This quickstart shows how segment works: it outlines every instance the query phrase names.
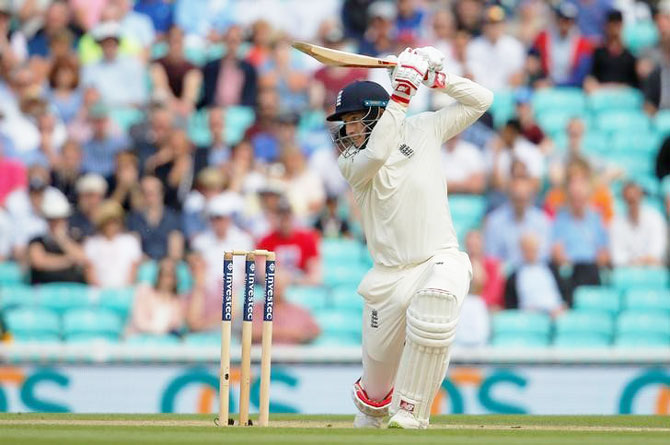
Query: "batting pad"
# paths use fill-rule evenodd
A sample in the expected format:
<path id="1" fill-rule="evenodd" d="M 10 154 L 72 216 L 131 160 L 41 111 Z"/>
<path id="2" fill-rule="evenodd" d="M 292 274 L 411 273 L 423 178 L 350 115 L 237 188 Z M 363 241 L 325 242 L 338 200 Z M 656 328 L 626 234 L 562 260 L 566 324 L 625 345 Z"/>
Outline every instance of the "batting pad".
<path id="1" fill-rule="evenodd" d="M 459 308 L 456 296 L 446 291 L 435 289 L 422 289 L 414 296 L 407 311 L 406 332 L 406 341 L 399 365 L 391 407 L 391 414 L 403 409 L 413 414 L 424 428 L 428 425 L 430 410 L 434 397 L 445 375 L 449 359 L 449 347 L 455 335 Z"/>

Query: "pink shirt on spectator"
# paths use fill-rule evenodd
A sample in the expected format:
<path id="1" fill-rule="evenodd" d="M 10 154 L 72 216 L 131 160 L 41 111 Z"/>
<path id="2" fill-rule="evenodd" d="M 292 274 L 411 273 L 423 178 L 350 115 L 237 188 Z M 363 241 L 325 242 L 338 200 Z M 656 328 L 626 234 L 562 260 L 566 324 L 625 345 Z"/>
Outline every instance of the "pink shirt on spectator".
<path id="1" fill-rule="evenodd" d="M 7 196 L 14 190 L 18 188 L 25 187 L 27 184 L 26 168 L 18 161 L 6 158 L 0 158 L 0 205 L 3 205 Z"/>

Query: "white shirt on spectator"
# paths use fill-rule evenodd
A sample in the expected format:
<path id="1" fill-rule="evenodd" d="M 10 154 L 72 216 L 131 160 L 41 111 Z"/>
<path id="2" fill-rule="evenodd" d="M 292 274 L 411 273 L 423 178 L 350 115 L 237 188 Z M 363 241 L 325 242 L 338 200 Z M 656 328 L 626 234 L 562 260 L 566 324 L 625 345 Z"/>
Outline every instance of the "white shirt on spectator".
<path id="1" fill-rule="evenodd" d="M 346 192 L 348 188 L 348 184 L 342 175 L 337 165 L 337 159 L 340 154 L 330 147 L 326 149 L 320 149 L 313 153 L 309 161 L 309 169 L 318 174 L 322 181 L 327 193 L 338 196 Z"/>
<path id="2" fill-rule="evenodd" d="M 85 87 L 93 86 L 99 91 L 103 102 L 112 107 L 119 107 L 145 104 L 147 98 L 146 69 L 135 57 L 119 55 L 115 60 L 111 61 L 103 59 L 95 63 L 88 65 L 83 68 L 82 82 Z"/>
<path id="3" fill-rule="evenodd" d="M 147 15 L 133 11 L 129 11 L 120 22 L 122 35 L 130 37 L 139 43 L 142 47 L 147 48 L 153 44 L 156 36 L 154 27 L 152 21 Z"/>
<path id="4" fill-rule="evenodd" d="M 517 159 L 521 161 L 526 167 L 530 176 L 538 179 L 543 177 L 545 170 L 545 163 L 544 156 L 540 148 L 523 137 L 518 137 L 514 143 L 514 145 L 511 149 L 504 149 L 498 154 L 497 165 L 495 162 L 493 149 L 489 149 L 487 154 L 489 171 L 497 170 L 501 177 L 508 178 L 513 160 Z"/>
<path id="5" fill-rule="evenodd" d="M 11 221 L 8 214 L 0 207 L 0 260 L 6 260 L 10 256 L 12 248 L 12 226 Z"/>
<path id="6" fill-rule="evenodd" d="M 464 300 L 460 311 L 459 322 L 455 339 L 455 346 L 475 347 L 487 345 L 490 331 L 490 322 L 488 310 L 485 302 L 480 296 L 469 294 Z"/>
<path id="7" fill-rule="evenodd" d="M 509 88 L 510 77 L 523 69 L 525 58 L 525 52 L 522 44 L 515 38 L 508 35 L 502 35 L 495 43 L 483 36 L 477 37 L 467 47 L 467 62 L 476 82 L 495 91 L 499 91 Z"/>
<path id="8" fill-rule="evenodd" d="M 87 239 L 84 244 L 84 250 L 87 258 L 92 264 L 93 269 L 101 287 L 110 288 L 127 286 L 131 284 L 131 272 L 134 264 L 140 261 L 142 257 L 141 245 L 138 239 L 133 235 L 126 233 L 121 233 L 111 240 L 101 235 L 96 235 Z"/>
<path id="9" fill-rule="evenodd" d="M 459 139 L 451 150 L 443 148 L 441 152 L 441 156 L 442 166 L 447 182 L 459 182 L 464 181 L 475 174 L 483 173 L 485 170 L 485 160 L 481 150 L 477 146 L 461 139 Z"/>
<path id="10" fill-rule="evenodd" d="M 555 279 L 547 265 L 540 263 L 533 264 L 524 264 L 518 270 L 516 276 L 516 283 L 518 299 L 518 307 L 522 310 L 537 310 L 549 312 L 559 309 L 562 305 L 562 299 Z"/>
<path id="11" fill-rule="evenodd" d="M 658 210 L 648 206 L 642 205 L 640 209 L 639 221 L 637 225 L 633 224 L 627 214 L 616 215 L 612 222 L 610 230 L 610 247 L 613 262 L 615 266 L 622 266 L 629 265 L 644 257 L 652 257 L 660 261 L 664 259 L 666 253 L 667 239 L 667 227 L 663 217 Z"/>
<path id="12" fill-rule="evenodd" d="M 48 227 L 46 221 L 38 210 L 34 209 L 30 201 L 29 195 L 27 190 L 22 188 L 15 190 L 8 195 L 5 202 L 5 207 L 12 223 L 13 230 L 12 241 L 14 246 L 20 247 L 25 246 L 34 238 L 47 232 Z M 54 187 L 48 186 L 44 191 L 43 200 L 49 200 L 55 195 L 63 195 L 60 191 Z"/>

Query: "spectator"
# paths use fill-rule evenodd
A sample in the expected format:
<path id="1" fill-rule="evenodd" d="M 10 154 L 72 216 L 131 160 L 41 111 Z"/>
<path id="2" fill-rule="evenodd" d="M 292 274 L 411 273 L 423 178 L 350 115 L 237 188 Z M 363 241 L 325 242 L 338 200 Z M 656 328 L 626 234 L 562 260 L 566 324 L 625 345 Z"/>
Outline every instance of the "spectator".
<path id="1" fill-rule="evenodd" d="M 495 91 L 501 90 L 520 85 L 522 78 L 522 72 L 525 55 L 523 46 L 517 39 L 505 33 L 505 13 L 503 8 L 499 6 L 491 6 L 485 11 L 483 34 L 471 41 L 467 50 L 467 64 L 473 75 L 475 81 Z"/>
<path id="2" fill-rule="evenodd" d="M 523 263 L 508 277 L 505 293 L 505 308 L 510 309 L 515 309 L 546 312 L 555 317 L 565 310 L 565 305 L 562 299 L 554 273 L 547 264 L 540 260 L 538 255 L 540 246 L 538 238 L 533 233 L 529 232 L 522 235 L 520 242 L 523 255 Z"/>
<path id="3" fill-rule="evenodd" d="M 213 107 L 208 110 L 208 127 L 211 137 L 211 141 L 207 146 L 199 147 L 195 150 L 194 157 L 194 174 L 196 175 L 205 168 L 209 166 L 220 167 L 230 159 L 231 151 L 225 140 L 225 110 L 219 107 Z"/>
<path id="4" fill-rule="evenodd" d="M 119 16 L 118 20 L 121 28 L 121 34 L 130 38 L 144 49 L 144 60 L 148 60 L 151 46 L 156 39 L 154 27 L 150 18 L 144 14 L 137 12 L 133 10 L 133 1 L 129 0 L 108 0 L 109 3 L 117 7 L 119 12 Z"/>
<path id="5" fill-rule="evenodd" d="M 13 244 L 12 237 L 13 225 L 10 219 L 8 214 L 1 205 L 0 208 L 0 262 L 8 261 L 12 255 L 12 248 Z"/>
<path id="6" fill-rule="evenodd" d="M 567 205 L 556 216 L 552 230 L 552 262 L 554 268 L 560 270 L 562 292 L 566 301 L 571 304 L 573 290 L 580 285 L 600 285 L 599 268 L 608 265 L 610 260 L 609 253 L 607 232 L 600 216 L 590 208 L 591 187 L 588 176 L 578 171 L 574 171 L 568 176 L 566 184 Z"/>
<path id="7" fill-rule="evenodd" d="M 50 1 L 43 17 L 44 19 L 42 27 L 28 40 L 27 45 L 28 52 L 31 57 L 38 57 L 44 59 L 50 58 L 50 44 L 52 39 L 61 32 L 69 29 L 75 36 L 81 36 L 84 32 L 77 27 L 71 24 L 71 12 L 66 1 L 59 0 Z M 72 42 L 74 48 L 77 39 Z"/>
<path id="8" fill-rule="evenodd" d="M 473 276 L 471 286 L 470 294 L 480 297 L 487 308 L 494 310 L 503 308 L 503 298 L 504 278 L 502 266 L 499 260 L 485 253 L 483 244 L 482 233 L 478 230 L 470 230 L 465 237 L 465 248 L 469 256 L 473 269 Z"/>
<path id="9" fill-rule="evenodd" d="M 207 228 L 207 204 L 214 198 L 223 193 L 225 185 L 225 177 L 221 170 L 214 167 L 207 167 L 199 172 L 196 178 L 194 190 L 190 192 L 186 199 L 183 207 L 182 220 L 182 225 L 186 238 L 190 240 L 198 234 L 204 232 Z"/>
<path id="10" fill-rule="evenodd" d="M 278 203 L 276 227 L 270 233 L 259 241 L 257 248 L 276 252 L 278 267 L 290 272 L 292 284 L 307 285 L 320 285 L 322 280 L 321 261 L 315 234 L 311 231 L 297 228 L 295 222 L 291 205 L 288 200 L 283 199 Z"/>
<path id="11" fill-rule="evenodd" d="M 603 37 L 603 32 L 607 18 L 607 14 L 615 4 L 624 4 L 627 2 L 619 2 L 612 0 L 570 0 L 576 5 L 578 10 L 577 23 L 581 33 L 587 38 L 592 41 L 600 41 Z M 644 3 L 639 8 L 640 15 L 642 15 Z"/>
<path id="12" fill-rule="evenodd" d="M 605 30 L 605 41 L 595 49 L 590 74 L 585 80 L 584 89 L 590 93 L 601 87 L 620 86 L 626 86 L 637 88 L 639 84 L 636 68 L 636 59 L 624 45 L 622 36 L 623 24 L 623 14 L 617 10 L 610 10 L 607 15 Z"/>
<path id="13" fill-rule="evenodd" d="M 109 180 L 111 194 L 109 198 L 122 205 L 125 211 L 135 208 L 140 201 L 139 178 L 139 165 L 137 157 L 131 152 L 127 151 L 122 151 L 117 154 L 116 159 L 114 174 Z"/>
<path id="14" fill-rule="evenodd" d="M 226 48 L 226 54 L 219 60 L 215 60 L 208 63 L 203 67 L 203 94 L 199 107 L 242 105 L 247 106 L 256 106 L 257 92 L 257 76 L 256 69 L 250 64 L 239 57 L 239 49 L 243 39 L 241 26 L 231 24 L 226 31 L 224 41 Z"/>
<path id="15" fill-rule="evenodd" d="M 545 135 L 543 131 L 537 123 L 535 119 L 535 114 L 531 102 L 532 91 L 524 88 L 519 90 L 515 96 L 515 110 L 520 124 L 522 136 L 532 143 L 539 146 L 543 152 L 547 149 L 550 141 Z"/>
<path id="16" fill-rule="evenodd" d="M 25 187 L 27 184 L 27 179 L 26 170 L 23 164 L 17 160 L 6 157 L 4 150 L 5 142 L 0 140 L 0 208 L 4 203 L 6 198 L 14 190 Z"/>
<path id="17" fill-rule="evenodd" d="M 477 0 L 461 0 L 453 5 L 457 28 L 466 30 L 471 36 L 478 36 L 481 34 L 485 3 Z"/>
<path id="18" fill-rule="evenodd" d="M 153 95 L 163 98 L 170 104 L 170 108 L 185 118 L 193 111 L 198 100 L 202 81 L 202 73 L 184 57 L 183 30 L 173 25 L 167 34 L 168 50 L 167 54 L 153 63 L 150 71 L 154 89 Z"/>
<path id="19" fill-rule="evenodd" d="M 12 30 L 11 24 L 13 11 L 12 4 L 12 0 L 0 0 L 0 51 L 3 55 L 2 64 L 5 68 L 11 70 L 18 64 L 26 60 L 27 54 L 27 45 L 25 37 L 22 32 Z"/>
<path id="20" fill-rule="evenodd" d="M 256 240 L 263 238 L 268 235 L 276 225 L 277 221 L 279 203 L 285 191 L 285 183 L 272 178 L 270 179 L 264 179 L 264 183 L 260 185 L 257 191 L 258 199 L 258 208 L 250 211 L 245 215 L 245 225 Z"/>
<path id="21" fill-rule="evenodd" d="M 103 102 L 109 106 L 120 107 L 129 107 L 142 106 L 147 101 L 147 93 L 144 67 L 136 58 L 119 54 L 119 44 L 121 37 L 121 27 L 118 22 L 104 22 L 96 26 L 92 32 L 95 41 L 101 45 L 104 57 L 99 61 L 85 66 L 82 75 L 82 85 L 95 87 L 100 93 Z M 123 88 L 117 87 L 123 84 Z"/>
<path id="22" fill-rule="evenodd" d="M 294 216 L 300 221 L 304 222 L 311 221 L 320 212 L 324 205 L 326 196 L 322 181 L 315 173 L 308 169 L 305 158 L 299 148 L 295 146 L 285 146 L 281 155 L 281 162 L 284 169 L 284 173 L 281 179 L 284 181 L 286 187 L 285 191 L 287 199 L 290 201 Z"/>
<path id="23" fill-rule="evenodd" d="M 39 284 L 53 282 L 84 282 L 84 270 L 87 260 L 83 250 L 79 244 L 73 240 L 68 232 L 68 224 L 67 219 L 70 215 L 70 206 L 65 196 L 57 192 L 42 201 L 41 206 L 42 213 L 46 219 L 48 227 L 46 233 L 31 240 L 28 247 L 28 262 L 30 266 L 31 284 Z"/>
<path id="24" fill-rule="evenodd" d="M 168 33 L 169 29 L 173 24 L 174 16 L 174 1 L 170 0 L 136 0 L 134 3 L 134 10 L 138 13 L 148 16 L 151 20 L 156 33 L 160 35 Z"/>
<path id="25" fill-rule="evenodd" d="M 94 235 L 95 231 L 95 225 L 94 220 L 107 191 L 108 186 L 103 177 L 97 174 L 89 173 L 79 178 L 76 185 L 77 197 L 77 210 L 69 218 L 70 231 L 74 239 L 81 242 L 86 238 Z"/>
<path id="26" fill-rule="evenodd" d="M 532 232 L 538 236 L 539 248 L 538 258 L 542 261 L 547 261 L 549 254 L 549 247 L 551 228 L 549 218 L 540 210 L 532 205 L 534 191 L 532 183 L 528 178 L 518 177 L 511 180 L 508 191 L 508 201 L 490 213 L 486 220 L 485 227 L 485 240 L 484 244 L 486 254 L 499 260 L 510 270 L 521 264 L 522 258 L 522 253 L 520 249 L 520 238 L 523 233 Z"/>
<path id="27" fill-rule="evenodd" d="M 159 262 L 157 280 L 155 285 L 140 284 L 136 290 L 129 324 L 127 332 L 129 335 L 138 334 L 166 335 L 170 334 L 179 335 L 185 320 L 185 305 L 177 290 L 176 261 L 166 258 Z"/>
<path id="28" fill-rule="evenodd" d="M 276 125 L 279 115 L 279 96 L 276 90 L 272 88 L 265 88 L 259 91 L 258 102 L 256 108 L 256 119 L 253 125 L 246 130 L 244 135 L 244 139 L 252 143 L 254 158 L 262 162 L 271 162 L 277 159 L 279 152 L 278 142 L 275 133 Z"/>
<path id="29" fill-rule="evenodd" d="M 251 38 L 250 36 L 251 46 L 247 52 L 246 61 L 248 62 L 257 69 L 260 69 L 263 65 L 269 61 L 276 36 L 272 26 L 269 22 L 263 19 L 259 19 L 251 24 Z"/>
<path id="30" fill-rule="evenodd" d="M 531 52 L 539 55 L 545 80 L 556 86 L 581 86 L 586 76 L 589 72 L 592 52 L 592 45 L 587 38 L 581 35 L 574 23 L 579 11 L 574 4 L 565 1 L 560 3 L 555 12 L 555 25 L 539 33 L 535 41 Z"/>
<path id="31" fill-rule="evenodd" d="M 285 300 L 285 291 L 290 282 L 288 274 L 278 270 L 274 279 L 275 286 L 273 312 L 273 328 L 272 337 L 273 343 L 285 345 L 297 345 L 310 343 L 318 337 L 321 331 L 316 321 L 307 309 Z M 252 337 L 254 343 L 260 343 L 262 338 L 262 324 L 264 307 L 261 303 L 254 306 Z"/>
<path id="32" fill-rule="evenodd" d="M 116 201 L 107 200 L 101 204 L 96 216 L 96 224 L 97 234 L 87 239 L 84 243 L 84 250 L 89 262 L 87 273 L 87 280 L 88 284 L 105 288 L 116 288 L 128 286 L 135 282 L 137 270 L 142 258 L 142 253 L 140 243 L 134 236 L 125 232 L 124 227 L 124 210 Z"/>
<path id="33" fill-rule="evenodd" d="M 308 161 L 309 169 L 317 174 L 322 181 L 326 194 L 338 196 L 346 194 L 348 190 L 348 185 L 337 166 L 337 160 L 340 154 L 340 150 L 336 144 L 331 144 L 330 147 L 318 149 L 311 156 Z"/>
<path id="34" fill-rule="evenodd" d="M 291 40 L 285 35 L 274 42 L 269 60 L 259 69 L 259 84 L 265 88 L 273 88 L 279 93 L 280 107 L 284 112 L 296 113 L 307 108 L 309 104 L 308 93 L 308 84 L 311 74 L 308 70 L 305 59 L 301 57 L 293 57 L 295 54 L 291 46 Z"/>
<path id="35" fill-rule="evenodd" d="M 638 64 L 638 72 L 641 78 L 645 100 L 645 109 L 649 114 L 653 114 L 660 110 L 670 108 L 670 89 L 661 87 L 670 83 L 670 1 L 663 0 L 658 3 L 658 9 L 655 19 L 659 41 L 657 46 L 646 51 L 640 58 Z"/>
<path id="36" fill-rule="evenodd" d="M 165 103 L 161 102 L 153 102 L 150 107 L 147 119 L 144 121 L 131 127 L 129 133 L 132 143 L 133 151 L 139 162 L 140 171 L 144 171 L 147 159 L 156 153 L 160 147 L 168 143 L 171 134 L 174 128 L 174 117 Z"/>
<path id="37" fill-rule="evenodd" d="M 610 229 L 610 247 L 613 266 L 660 266 L 664 264 L 666 257 L 668 228 L 662 214 L 655 209 L 642 203 L 645 193 L 640 185 L 634 182 L 629 182 L 623 186 L 622 195 L 627 207 L 625 214 L 615 216 Z"/>
<path id="38" fill-rule="evenodd" d="M 490 316 L 483 298 L 478 295 L 479 289 L 473 281 L 469 293 L 463 301 L 460 309 L 459 318 L 459 325 L 456 330 L 456 335 L 454 341 L 455 346 L 469 348 L 487 346 L 490 334 Z"/>
<path id="39" fill-rule="evenodd" d="M 194 179 L 193 162 L 193 147 L 185 130 L 179 129 L 174 129 L 171 134 L 168 141 L 153 155 L 147 159 L 146 168 L 147 173 L 157 176 L 165 186 L 165 204 L 175 210 L 180 210 L 188 192 L 191 188 Z"/>
<path id="40" fill-rule="evenodd" d="M 358 53 L 377 57 L 381 55 L 389 54 L 393 52 L 395 48 L 396 30 L 394 25 L 397 15 L 397 11 L 396 7 L 392 2 L 380 1 L 374 1 L 368 8 L 368 24 L 363 38 L 360 42 Z"/>
<path id="41" fill-rule="evenodd" d="M 83 154 L 80 146 L 75 140 L 67 140 L 62 148 L 60 155 L 60 162 L 51 171 L 51 184 L 65 194 L 70 203 L 75 203 L 77 198 L 76 193 L 76 182 L 82 174 L 82 170 Z"/>
<path id="42" fill-rule="evenodd" d="M 328 195 L 326 199 L 325 206 L 314 224 L 314 229 L 319 232 L 321 238 L 351 238 L 352 235 L 350 229 L 349 223 L 346 218 L 342 217 L 338 211 L 338 201 L 337 196 Z"/>
<path id="43" fill-rule="evenodd" d="M 65 125 L 73 121 L 82 105 L 83 99 L 83 95 L 79 87 L 79 66 L 76 59 L 68 57 L 55 59 L 48 76 L 50 89 L 48 95 L 50 103 L 58 112 Z"/>
<path id="44" fill-rule="evenodd" d="M 352 38 L 358 41 L 362 39 L 366 29 L 368 20 L 368 9 L 373 0 L 343 0 L 341 10 L 341 20 L 343 24 L 345 33 L 347 38 Z"/>
<path id="45" fill-rule="evenodd" d="M 484 159 L 480 149 L 474 145 L 461 139 L 460 137 L 456 136 L 445 143 L 444 148 L 441 152 L 442 167 L 447 181 L 447 188 L 450 193 L 481 194 L 485 191 L 486 185 L 486 175 Z"/>
<path id="46" fill-rule="evenodd" d="M 397 3 L 397 16 L 395 22 L 396 29 L 401 39 L 404 35 L 413 40 L 419 40 L 424 37 L 425 22 L 426 16 L 426 11 L 421 8 L 416 0 L 399 0 Z"/>
<path id="47" fill-rule="evenodd" d="M 128 230 L 135 233 L 141 240 L 142 252 L 151 259 L 158 260 L 168 257 L 177 261 L 183 257 L 184 249 L 184 237 L 180 229 L 180 220 L 178 214 L 171 209 L 165 207 L 163 201 L 163 185 L 158 178 L 151 176 L 144 176 L 140 182 L 142 202 L 138 209 L 130 214 L 127 219 Z"/>
<path id="48" fill-rule="evenodd" d="M 89 115 L 91 121 L 93 132 L 92 137 L 82 145 L 84 154 L 82 164 L 83 170 L 87 172 L 100 174 L 104 177 L 110 177 L 114 172 L 115 158 L 119 152 L 126 148 L 127 144 L 127 140 L 124 136 L 116 135 L 111 131 L 110 125 L 109 110 L 106 105 L 99 103 L 91 108 Z"/>

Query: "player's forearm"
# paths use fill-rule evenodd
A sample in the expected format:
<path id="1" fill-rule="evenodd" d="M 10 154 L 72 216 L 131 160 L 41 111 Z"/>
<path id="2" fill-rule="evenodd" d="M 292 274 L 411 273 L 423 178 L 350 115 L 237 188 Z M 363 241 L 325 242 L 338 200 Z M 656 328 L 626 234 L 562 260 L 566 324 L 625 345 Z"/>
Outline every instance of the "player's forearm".
<path id="1" fill-rule="evenodd" d="M 493 92 L 487 88 L 480 85 L 468 79 L 449 73 L 446 76 L 446 82 L 444 87 L 434 88 L 436 90 L 444 93 L 455 99 L 465 106 L 470 107 L 483 114 L 491 105 L 493 100 Z"/>

